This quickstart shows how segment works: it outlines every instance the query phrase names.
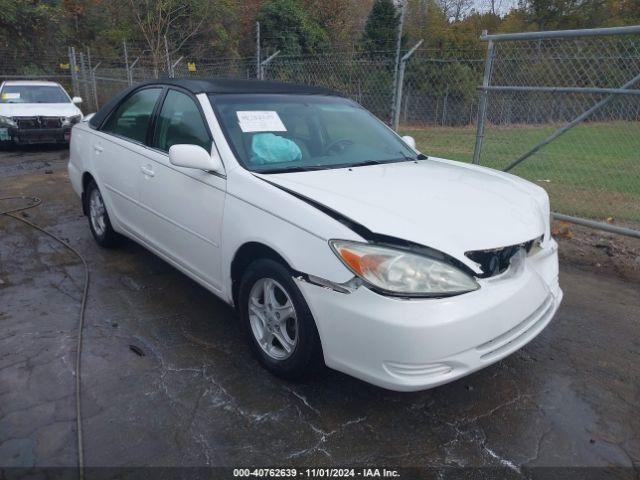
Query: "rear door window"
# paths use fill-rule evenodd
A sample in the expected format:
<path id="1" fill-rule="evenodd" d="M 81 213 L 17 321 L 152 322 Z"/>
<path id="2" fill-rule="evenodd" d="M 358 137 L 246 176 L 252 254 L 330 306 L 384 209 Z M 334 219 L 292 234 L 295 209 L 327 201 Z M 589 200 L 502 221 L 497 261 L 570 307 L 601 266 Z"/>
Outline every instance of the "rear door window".
<path id="1" fill-rule="evenodd" d="M 102 131 L 115 134 L 141 143 L 145 143 L 154 108 L 161 92 L 161 88 L 148 88 L 135 93 L 125 100 L 108 119 L 102 128 Z"/>

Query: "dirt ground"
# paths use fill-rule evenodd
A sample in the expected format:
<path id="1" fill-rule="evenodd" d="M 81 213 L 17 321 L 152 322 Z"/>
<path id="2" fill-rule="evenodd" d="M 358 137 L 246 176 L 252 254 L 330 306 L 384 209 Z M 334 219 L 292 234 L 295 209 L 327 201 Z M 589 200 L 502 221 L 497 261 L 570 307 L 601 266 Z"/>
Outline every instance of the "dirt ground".
<path id="1" fill-rule="evenodd" d="M 561 246 L 560 251 L 560 261 L 576 266 L 594 273 L 615 275 L 626 281 L 640 283 L 640 240 L 631 237 L 618 235 L 556 220 L 553 225 L 553 234 Z M 622 226 L 636 228 L 640 229 L 640 225 L 632 225 L 626 224 Z"/>
<path id="2" fill-rule="evenodd" d="M 66 149 L 32 149 L 0 153 L 0 196 L 19 194 L 40 196 L 44 204 L 27 212 L 28 219 L 66 238 L 88 258 L 91 280 L 85 330 L 82 377 L 86 465 L 93 466 L 279 466 L 380 465 L 400 467 L 499 467 L 500 476 L 539 476 L 540 467 L 579 467 L 580 478 L 607 471 L 620 478 L 637 478 L 640 459 L 640 273 L 640 241 L 557 223 L 553 226 L 560 243 L 563 305 L 549 327 L 525 348 L 491 367 L 453 383 L 428 391 L 408 394 L 385 391 L 333 371 L 297 385 L 269 376 L 250 356 L 230 308 L 175 269 L 130 241 L 114 252 L 97 248 L 66 177 Z M 0 217 L 0 467 L 72 466 L 76 463 L 74 377 L 77 316 L 82 286 L 82 270 L 77 259 L 47 237 L 8 217 Z"/>

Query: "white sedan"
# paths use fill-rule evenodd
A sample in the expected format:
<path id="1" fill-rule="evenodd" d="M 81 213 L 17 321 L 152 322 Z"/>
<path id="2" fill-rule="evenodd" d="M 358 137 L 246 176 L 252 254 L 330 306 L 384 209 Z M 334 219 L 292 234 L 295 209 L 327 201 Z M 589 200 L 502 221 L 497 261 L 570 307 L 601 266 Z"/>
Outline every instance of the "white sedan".
<path id="1" fill-rule="evenodd" d="M 60 84 L 47 81 L 20 81 L 4 81 L 0 86 L 0 143 L 30 144 L 37 143 L 69 143 L 72 126 L 82 120 L 82 113 L 78 106 L 83 100 L 79 97 L 70 97 Z"/>
<path id="2" fill-rule="evenodd" d="M 543 330 L 557 310 L 563 295 L 558 283 L 557 245 L 550 235 L 548 197 L 544 190 L 515 176 L 472 165 L 421 155 L 410 137 L 401 138 L 356 103 L 326 89 L 256 81 L 159 80 L 133 87 L 115 98 L 88 121 L 73 127 L 69 173 L 74 190 L 80 195 L 93 237 L 103 247 L 114 247 L 123 235 L 141 244 L 236 308 L 254 354 L 267 369 L 282 377 L 296 379 L 324 365 L 392 390 L 419 390 L 446 383 L 498 361 L 525 345 Z"/>

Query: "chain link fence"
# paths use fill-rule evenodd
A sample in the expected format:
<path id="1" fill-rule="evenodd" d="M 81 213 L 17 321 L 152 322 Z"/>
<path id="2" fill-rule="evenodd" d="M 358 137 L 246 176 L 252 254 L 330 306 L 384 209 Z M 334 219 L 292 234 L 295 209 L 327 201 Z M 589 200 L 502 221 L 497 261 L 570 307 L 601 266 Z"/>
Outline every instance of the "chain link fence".
<path id="1" fill-rule="evenodd" d="M 475 161 L 483 165 L 510 172 L 536 182 L 549 192 L 554 211 L 568 216 L 604 220 L 602 227 L 611 229 L 611 225 L 631 223 L 640 235 L 637 226 L 640 222 L 640 89 L 640 27 L 626 27 L 567 32 L 486 36 L 488 43 L 488 58 L 481 98 L 485 103 L 483 122 L 479 127 Z"/>
<path id="2" fill-rule="evenodd" d="M 144 50 L 123 46 L 121 53 L 110 55 L 93 55 L 87 49 L 73 48 L 35 66 L 7 68 L 18 63 L 9 61 L 0 66 L 0 79 L 21 78 L 47 78 L 61 82 L 70 91 L 84 98 L 83 111 L 93 112 L 119 91 L 144 80 L 163 77 L 258 78 L 323 86 L 339 91 L 358 102 L 401 133 L 414 136 L 420 150 L 430 155 L 468 162 L 472 161 L 501 170 L 507 169 L 544 187 L 550 194 L 554 211 L 567 215 L 627 224 L 637 231 L 640 220 L 640 93 L 629 81 L 640 74 L 640 33 L 626 35 L 582 37 L 527 38 L 491 40 L 488 56 L 486 49 L 459 51 L 416 49 L 407 52 L 403 61 L 398 65 L 395 52 L 365 53 L 354 51 L 308 56 L 287 56 L 277 52 L 259 62 L 255 57 L 226 59 L 199 57 L 153 58 Z M 606 102 L 549 143 L 529 152 L 559 129 L 563 129 L 582 114 L 609 97 Z M 397 67 L 402 67 L 401 83 L 394 82 Z"/>

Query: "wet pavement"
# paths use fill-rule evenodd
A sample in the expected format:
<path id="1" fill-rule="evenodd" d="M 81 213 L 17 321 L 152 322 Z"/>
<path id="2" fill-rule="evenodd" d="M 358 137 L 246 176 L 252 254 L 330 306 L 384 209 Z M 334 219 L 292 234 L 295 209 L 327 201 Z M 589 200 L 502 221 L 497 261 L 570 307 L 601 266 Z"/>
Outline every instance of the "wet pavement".
<path id="1" fill-rule="evenodd" d="M 119 250 L 105 251 L 96 246 L 66 176 L 66 149 L 32 150 L 0 153 L 0 196 L 21 194 L 41 196 L 44 204 L 27 212 L 29 219 L 64 237 L 87 257 L 92 276 L 86 319 L 82 374 L 86 465 L 95 466 L 379 465 L 402 466 L 497 466 L 515 474 L 528 466 L 637 466 L 640 461 L 640 284 L 563 265 L 560 271 L 565 300 L 556 318 L 539 337 L 511 357 L 471 376 L 433 390 L 411 394 L 386 391 L 332 371 L 298 385 L 272 377 L 250 356 L 231 309 L 178 271 L 130 241 Z M 76 328 L 83 274 L 79 261 L 51 239 L 8 217 L 0 217 L 0 466 L 74 466 L 76 461 L 74 378 Z"/>

